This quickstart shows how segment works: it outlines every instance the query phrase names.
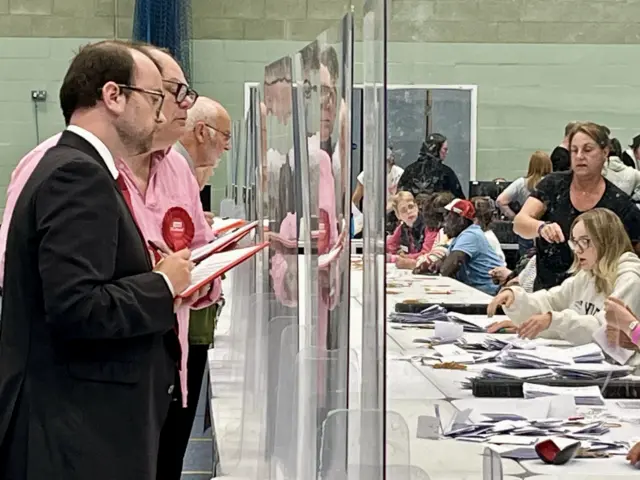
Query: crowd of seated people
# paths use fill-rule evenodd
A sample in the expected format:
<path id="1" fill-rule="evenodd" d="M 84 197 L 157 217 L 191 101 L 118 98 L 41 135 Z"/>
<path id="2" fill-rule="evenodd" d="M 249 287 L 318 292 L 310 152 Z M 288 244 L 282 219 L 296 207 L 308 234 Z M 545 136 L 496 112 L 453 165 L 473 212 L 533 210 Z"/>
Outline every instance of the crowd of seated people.
<path id="1" fill-rule="evenodd" d="M 448 182 L 440 182 L 441 165 L 435 164 L 442 145 L 440 137 L 432 135 L 425 145 L 416 166 L 405 170 L 391 204 L 400 224 L 387 240 L 387 259 L 399 268 L 413 269 L 413 273 L 449 276 L 493 296 L 486 313 L 492 317 L 500 306 L 509 319 L 491 324 L 488 331 L 517 333 L 520 337 L 530 339 L 541 337 L 564 339 L 576 345 L 592 343 L 597 332 L 604 332 L 610 345 L 630 350 L 627 365 L 640 368 L 640 259 L 636 252 L 640 251 L 640 210 L 636 204 L 640 199 L 640 135 L 634 138 L 629 150 L 623 152 L 619 141 L 611 138 L 608 127 L 591 122 L 573 122 L 567 125 L 563 142 L 549 155 L 541 151 L 533 152 L 526 175 L 516 180 L 494 200 L 486 197 L 474 197 L 468 200 L 459 195 L 433 190 L 434 185 L 449 184 L 449 171 L 444 172 Z M 522 239 L 519 260 L 509 268 L 491 225 L 500 217 L 512 221 L 513 232 Z M 630 462 L 640 461 L 639 443 L 628 453 Z M 412 172 L 419 173 L 420 179 L 411 179 Z"/>

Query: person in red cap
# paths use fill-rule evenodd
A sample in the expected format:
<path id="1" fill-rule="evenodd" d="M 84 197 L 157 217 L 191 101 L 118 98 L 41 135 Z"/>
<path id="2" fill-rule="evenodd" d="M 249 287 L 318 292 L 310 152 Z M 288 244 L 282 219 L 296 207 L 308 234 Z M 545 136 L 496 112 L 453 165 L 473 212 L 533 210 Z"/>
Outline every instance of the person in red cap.
<path id="1" fill-rule="evenodd" d="M 455 199 L 444 208 L 449 212 L 445 217 L 444 234 L 452 239 L 448 249 L 447 255 L 436 268 L 442 275 L 456 278 L 464 283 L 480 290 L 490 295 L 495 295 L 499 287 L 493 283 L 488 271 L 504 264 L 489 243 L 481 227 L 474 223 L 476 214 L 474 206 L 469 200 Z"/>

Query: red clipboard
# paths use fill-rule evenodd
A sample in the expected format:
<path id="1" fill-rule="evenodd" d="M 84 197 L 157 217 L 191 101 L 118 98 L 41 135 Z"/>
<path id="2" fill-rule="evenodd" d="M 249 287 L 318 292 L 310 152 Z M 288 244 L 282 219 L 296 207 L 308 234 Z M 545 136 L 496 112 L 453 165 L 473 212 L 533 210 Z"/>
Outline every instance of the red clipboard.
<path id="1" fill-rule="evenodd" d="M 236 249 L 213 254 L 198 264 L 191 272 L 192 278 L 191 285 L 178 295 L 180 298 L 187 298 L 201 288 L 227 272 L 236 266 L 250 258 L 263 249 L 268 246 L 268 241 L 264 243 L 249 247 Z"/>
<path id="2" fill-rule="evenodd" d="M 215 217 L 211 228 L 215 235 L 218 236 L 222 235 L 236 228 L 241 227 L 247 223 L 245 219 L 222 219 L 218 217 Z"/>
<path id="3" fill-rule="evenodd" d="M 259 222 L 255 221 L 245 225 L 233 232 L 216 239 L 209 243 L 192 250 L 191 255 L 191 261 L 197 264 L 207 258 L 212 254 L 222 252 L 230 246 L 239 241 L 256 228 Z"/>

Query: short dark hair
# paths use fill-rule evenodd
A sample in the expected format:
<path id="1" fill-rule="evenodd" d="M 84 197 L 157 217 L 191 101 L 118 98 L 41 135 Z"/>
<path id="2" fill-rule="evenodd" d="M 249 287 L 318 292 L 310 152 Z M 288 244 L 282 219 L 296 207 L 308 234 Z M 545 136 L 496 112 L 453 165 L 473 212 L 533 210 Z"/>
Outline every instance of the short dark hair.
<path id="1" fill-rule="evenodd" d="M 66 126 L 70 123 L 71 116 L 77 109 L 94 107 L 101 98 L 102 87 L 108 82 L 129 85 L 133 82 L 135 75 L 135 62 L 130 50 L 138 50 L 151 59 L 156 67 L 160 70 L 158 63 L 145 51 L 130 42 L 115 40 L 107 40 L 83 46 L 73 59 L 68 69 L 61 86 L 59 94 L 60 104 Z"/>
<path id="2" fill-rule="evenodd" d="M 488 231 L 493 220 L 494 207 L 492 201 L 489 197 L 474 197 L 470 200 L 474 206 L 476 213 L 475 217 L 477 220 L 479 225 L 483 231 Z"/>
<path id="3" fill-rule="evenodd" d="M 320 66 L 319 49 L 318 40 L 314 40 L 300 50 L 300 54 L 301 58 L 302 68 L 304 72 L 308 72 L 312 71 L 319 70 Z"/>
<path id="4" fill-rule="evenodd" d="M 340 70 L 337 52 L 333 46 L 329 46 L 322 51 L 320 55 L 320 60 L 321 64 L 325 66 L 328 70 L 331 77 L 334 81 L 338 80 L 340 76 Z"/>
<path id="5" fill-rule="evenodd" d="M 572 131 L 579 122 L 573 121 L 568 123 L 567 123 L 564 130 L 564 136 L 568 138 Z"/>

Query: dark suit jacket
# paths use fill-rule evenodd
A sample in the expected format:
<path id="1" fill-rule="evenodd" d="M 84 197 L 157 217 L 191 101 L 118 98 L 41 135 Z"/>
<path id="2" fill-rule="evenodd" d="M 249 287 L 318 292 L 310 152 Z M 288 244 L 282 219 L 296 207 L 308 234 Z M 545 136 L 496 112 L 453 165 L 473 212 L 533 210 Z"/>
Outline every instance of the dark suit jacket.
<path id="1" fill-rule="evenodd" d="M 46 152 L 18 199 L 8 234 L 0 341 L 0 480 L 134 480 L 155 479 L 156 461 L 160 431 L 168 411 L 176 370 L 173 298 L 162 276 L 152 272 L 148 251 L 117 184 L 97 151 L 82 138 L 68 131 L 63 134 L 57 146 Z"/>

